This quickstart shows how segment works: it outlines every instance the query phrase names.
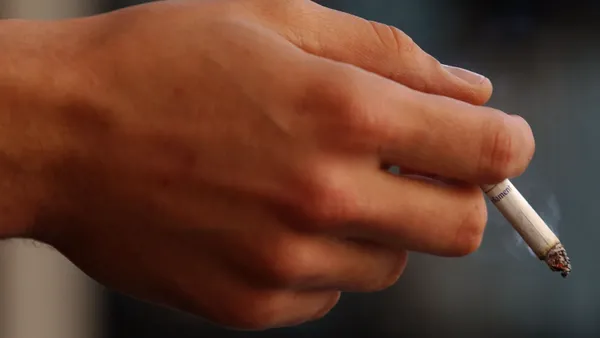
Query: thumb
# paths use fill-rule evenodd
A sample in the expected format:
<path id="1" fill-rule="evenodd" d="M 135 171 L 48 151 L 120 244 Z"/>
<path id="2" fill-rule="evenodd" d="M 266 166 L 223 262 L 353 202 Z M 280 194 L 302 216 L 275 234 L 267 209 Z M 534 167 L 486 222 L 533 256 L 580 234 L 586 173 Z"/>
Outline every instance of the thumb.
<path id="1" fill-rule="evenodd" d="M 492 84 L 488 78 L 464 69 L 442 65 L 434 58 L 425 52 L 408 36 L 397 28 L 363 19 L 352 15 L 327 8 L 312 2 L 306 2 L 296 10 L 295 15 L 287 15 L 283 33 L 290 41 L 309 53 L 333 60 L 354 65 L 368 71 L 381 75 L 415 90 L 437 95 L 445 96 L 478 105 L 483 105 L 490 99 L 492 92 Z"/>

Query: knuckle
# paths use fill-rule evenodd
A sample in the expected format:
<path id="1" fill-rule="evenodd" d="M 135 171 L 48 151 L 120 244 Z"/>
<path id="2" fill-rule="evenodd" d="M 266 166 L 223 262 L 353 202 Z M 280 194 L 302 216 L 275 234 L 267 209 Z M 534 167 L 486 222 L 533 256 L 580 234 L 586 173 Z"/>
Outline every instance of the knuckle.
<path id="1" fill-rule="evenodd" d="M 418 48 L 417 45 L 412 38 L 402 31 L 394 27 L 390 27 L 393 35 L 396 42 L 397 49 L 401 52 L 410 54 L 415 52 Z"/>
<path id="2" fill-rule="evenodd" d="M 371 27 L 375 34 L 386 51 L 394 51 L 398 53 L 412 53 L 415 49 L 416 46 L 414 40 L 405 33 L 399 29 L 395 27 L 377 22 L 369 21 Z"/>
<path id="3" fill-rule="evenodd" d="M 383 279 L 380 285 L 380 290 L 386 289 L 390 287 L 396 283 L 403 273 L 407 265 L 408 257 L 408 252 L 404 251 L 397 255 L 396 263 L 393 268 L 386 278 Z"/>
<path id="4" fill-rule="evenodd" d="M 222 325 L 236 329 L 258 331 L 272 328 L 277 325 L 279 320 L 278 307 L 278 299 L 277 294 L 249 294 L 244 297 L 234 304 L 227 305 L 228 309 L 222 316 L 218 322 Z"/>
<path id="5" fill-rule="evenodd" d="M 359 207 L 357 198 L 343 181 L 345 176 L 333 169 L 327 168 L 314 170 L 304 186 L 304 193 L 299 196 L 299 201 L 302 219 L 307 222 L 307 226 L 314 226 L 319 227 L 323 225 L 328 225 L 353 221 L 357 215 Z"/>
<path id="6" fill-rule="evenodd" d="M 313 277 L 314 258 L 309 246 L 301 241 L 296 239 L 290 240 L 281 240 L 268 247 L 268 250 L 264 250 L 262 259 L 267 276 L 272 284 L 277 287 L 288 287 L 298 285 Z"/>
<path id="7" fill-rule="evenodd" d="M 487 222 L 487 209 L 483 197 L 479 196 L 476 203 L 471 207 L 466 210 L 456 230 L 454 245 L 454 247 L 451 251 L 451 256 L 455 256 L 459 257 L 471 254 L 478 250 L 481 244 L 483 237 L 485 226 Z"/>
<path id="8" fill-rule="evenodd" d="M 385 290 L 389 288 L 395 284 L 403 273 L 406 266 L 407 260 L 407 253 L 405 252 L 394 255 L 394 263 L 390 269 L 386 271 L 378 278 L 365 286 L 363 292 L 377 292 Z"/>
<path id="9" fill-rule="evenodd" d="M 370 114 L 365 98 L 365 92 L 361 88 L 361 84 L 347 67 L 329 66 L 325 69 L 318 69 L 302 87 L 306 88 L 300 91 L 300 97 L 296 105 L 298 110 L 304 115 L 308 115 L 316 120 L 319 124 L 319 129 L 328 135 L 346 138 L 350 137 L 372 126 L 374 117 Z"/>
<path id="10" fill-rule="evenodd" d="M 256 0 L 258 1 L 246 2 L 248 3 L 242 1 L 240 5 L 245 5 L 250 7 L 254 10 L 262 14 L 271 18 L 275 15 L 279 15 L 290 14 L 298 11 L 298 9 L 304 6 L 308 5 L 309 0 L 281 0 L 277 1 L 267 0 Z"/>
<path id="11" fill-rule="evenodd" d="M 236 297 L 231 297 L 226 294 L 221 297 L 218 303 L 206 301 L 212 297 L 203 292 L 186 284 L 175 295 L 168 300 L 167 304 L 177 309 L 191 314 L 200 316 L 218 325 L 234 329 L 251 330 L 261 330 L 270 328 L 276 323 L 277 317 L 275 293 L 266 293 L 260 294 L 253 291 L 248 291 L 236 292 Z"/>
<path id="12" fill-rule="evenodd" d="M 316 321 L 321 319 L 325 317 L 338 303 L 341 295 L 341 291 L 330 291 L 330 294 L 328 302 L 327 302 L 325 307 L 324 307 L 319 311 L 314 314 L 309 320 L 310 321 Z"/>
<path id="13" fill-rule="evenodd" d="M 239 313 L 236 319 L 241 327 L 248 330 L 263 330 L 271 328 L 278 324 L 278 317 L 277 296 L 267 295 L 265 296 L 251 297 L 245 304 L 243 313 Z"/>
<path id="14" fill-rule="evenodd" d="M 338 301 L 340 296 L 340 292 L 333 291 L 323 294 L 321 301 L 325 306 L 315 311 L 310 311 L 312 307 L 300 299 L 301 295 L 292 298 L 288 292 L 282 291 L 274 291 L 258 292 L 254 291 L 243 294 L 239 299 L 231 301 L 226 305 L 226 310 L 220 312 L 219 316 L 213 316 L 213 321 L 222 326 L 241 330 L 256 331 L 261 331 L 278 327 L 296 325 L 309 321 L 317 320 L 322 318 L 334 308 Z"/>
<path id="15" fill-rule="evenodd" d="M 498 182 L 508 177 L 517 176 L 522 167 L 518 162 L 519 157 L 518 152 L 520 151 L 514 141 L 514 134 L 506 120 L 504 113 L 499 112 L 498 117 L 489 119 L 484 129 L 485 135 L 489 135 L 482 144 L 480 156 L 479 167 L 480 172 L 485 176 L 485 179 L 491 182 Z"/>

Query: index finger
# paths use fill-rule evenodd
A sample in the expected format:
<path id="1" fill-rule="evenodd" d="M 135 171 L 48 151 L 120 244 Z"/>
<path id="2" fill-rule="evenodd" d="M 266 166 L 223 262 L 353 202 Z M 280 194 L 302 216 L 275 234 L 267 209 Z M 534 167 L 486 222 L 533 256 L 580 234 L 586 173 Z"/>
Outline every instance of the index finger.
<path id="1" fill-rule="evenodd" d="M 399 88 L 405 95 L 390 95 L 384 92 L 386 111 L 378 112 L 385 115 L 386 124 L 381 126 L 381 134 L 380 156 L 382 162 L 408 167 L 416 171 L 478 184 L 487 183 L 495 183 L 507 178 L 518 176 L 525 170 L 533 156 L 535 149 L 535 144 L 531 128 L 523 118 L 486 107 L 476 106 L 453 99 L 414 91 L 408 88 Z"/>

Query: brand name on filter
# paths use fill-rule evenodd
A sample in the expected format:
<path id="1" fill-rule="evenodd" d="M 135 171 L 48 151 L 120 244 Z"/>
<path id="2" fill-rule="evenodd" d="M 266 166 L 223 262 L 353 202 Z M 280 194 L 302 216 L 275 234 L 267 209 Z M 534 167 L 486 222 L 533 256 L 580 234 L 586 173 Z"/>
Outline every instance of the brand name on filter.
<path id="1" fill-rule="evenodd" d="M 509 194 L 512 190 L 511 186 L 507 186 L 504 190 L 497 195 L 491 198 L 491 200 L 493 203 L 497 203 L 500 201 Z"/>

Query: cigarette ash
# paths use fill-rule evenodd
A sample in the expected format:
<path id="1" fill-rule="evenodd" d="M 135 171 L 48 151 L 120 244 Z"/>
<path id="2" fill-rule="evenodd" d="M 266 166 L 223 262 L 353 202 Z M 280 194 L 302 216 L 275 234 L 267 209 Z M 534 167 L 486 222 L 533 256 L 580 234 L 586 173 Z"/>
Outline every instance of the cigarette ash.
<path id="1" fill-rule="evenodd" d="M 555 195 L 548 191 L 544 191 L 547 186 L 539 185 L 534 186 L 520 183 L 522 188 L 520 191 L 552 231 L 560 238 L 558 227 L 561 217 L 560 209 L 558 201 Z M 565 249 L 561 243 L 559 243 L 547 252 L 549 253 L 543 259 L 552 271 L 560 272 L 565 279 L 571 272 L 571 263 Z M 524 241 L 522 237 L 517 232 L 513 230 L 513 245 L 509 246 L 509 251 L 519 257 L 514 249 L 524 249 L 533 257 L 539 258 Z"/>
<path id="2" fill-rule="evenodd" d="M 570 260 L 562 244 L 559 243 L 550 250 L 544 260 L 553 272 L 554 271 L 561 272 L 561 274 L 564 278 L 568 277 L 568 276 L 571 271 L 571 265 Z"/>

